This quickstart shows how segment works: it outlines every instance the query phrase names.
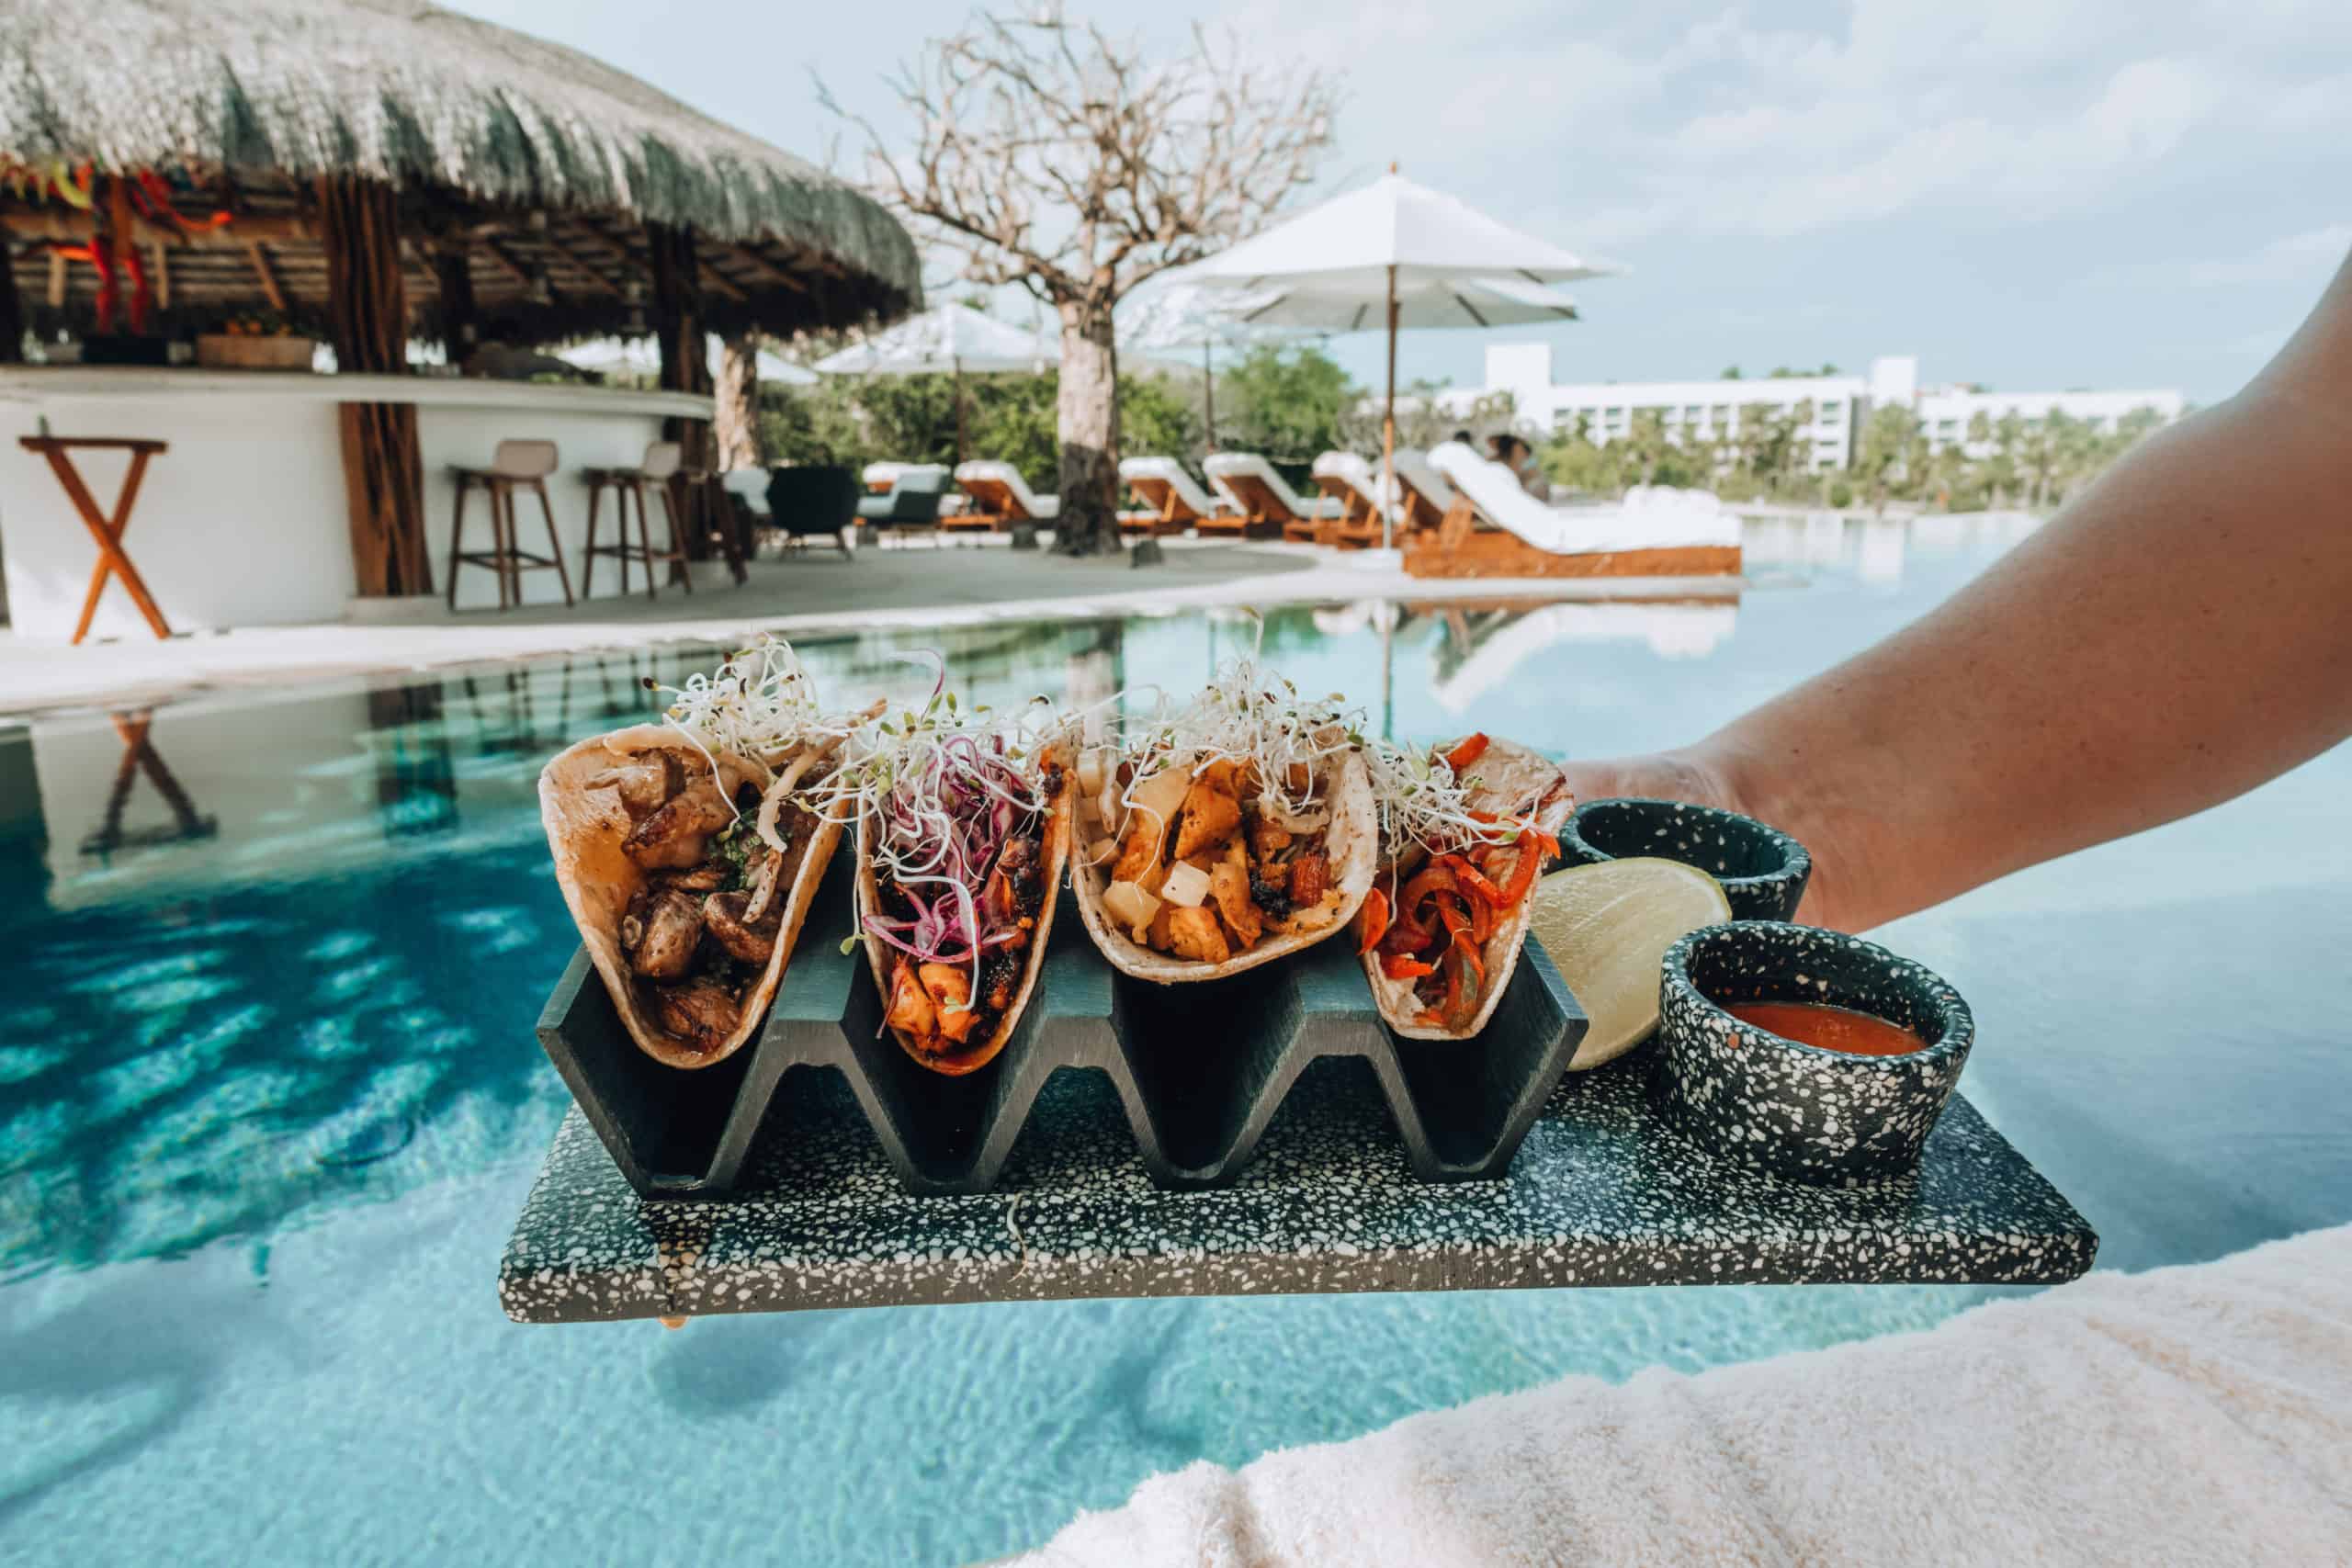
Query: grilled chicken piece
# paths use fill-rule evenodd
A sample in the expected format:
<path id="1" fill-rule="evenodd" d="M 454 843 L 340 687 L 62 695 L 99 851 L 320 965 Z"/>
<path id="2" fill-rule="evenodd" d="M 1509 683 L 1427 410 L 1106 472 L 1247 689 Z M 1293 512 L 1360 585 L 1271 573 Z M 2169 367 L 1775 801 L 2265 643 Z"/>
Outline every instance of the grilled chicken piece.
<path id="1" fill-rule="evenodd" d="M 1245 950 L 1258 943 L 1263 932 L 1263 918 L 1252 903 L 1246 852 L 1238 838 L 1230 841 L 1223 857 L 1210 869 L 1210 896 L 1228 930 Z"/>
<path id="2" fill-rule="evenodd" d="M 1290 831 L 1262 814 L 1256 814 L 1251 818 L 1249 834 L 1250 847 L 1258 859 L 1266 860 L 1290 845 L 1295 838 Z"/>
<path id="3" fill-rule="evenodd" d="M 624 841 L 624 849 L 639 865 L 650 869 L 684 869 L 694 867 L 705 858 L 708 836 L 734 820 L 734 816 L 713 781 L 706 777 L 698 779 L 639 822 Z"/>
<path id="4" fill-rule="evenodd" d="M 1170 948 L 1177 957 L 1217 964 L 1230 960 L 1233 952 L 1217 922 L 1216 914 L 1206 907 L 1174 907 L 1169 916 Z"/>
<path id="5" fill-rule="evenodd" d="M 755 922 L 746 915 L 752 896 L 749 892 L 710 894 L 702 906 L 702 921 L 712 936 L 731 956 L 752 964 L 766 964 L 774 956 L 781 928 L 781 908 L 771 907 L 765 919 Z"/>
<path id="6" fill-rule="evenodd" d="M 963 1043 L 979 1021 L 979 1014 L 970 1007 L 971 989 L 969 969 L 956 965 L 928 963 L 920 965 L 917 972 L 922 987 L 936 1005 L 937 1033 L 947 1041 Z"/>
<path id="7" fill-rule="evenodd" d="M 1166 824 L 1148 812 L 1136 811 L 1131 814 L 1119 857 L 1111 873 L 1112 881 L 1140 882 L 1159 863 L 1160 850 L 1166 841 Z"/>
<path id="8" fill-rule="evenodd" d="M 1229 762 L 1207 766 L 1194 781 L 1182 802 L 1174 855 L 1181 861 L 1206 850 L 1215 850 L 1231 837 L 1242 819 L 1239 800 L 1232 791 L 1235 769 Z"/>
<path id="9" fill-rule="evenodd" d="M 938 1032 L 938 1016 L 933 999 L 918 978 L 914 964 L 901 958 L 893 973 L 890 1000 L 884 1022 L 889 1027 L 920 1041 L 928 1041 Z"/>
<path id="10" fill-rule="evenodd" d="M 639 975 L 652 979 L 675 979 L 686 973 L 701 934 L 703 923 L 701 904 L 692 896 L 683 892 L 666 891 L 654 897 L 641 916 L 632 916 L 639 924 L 638 939 L 630 948 L 632 968 Z M 625 920 L 622 934 L 626 943 L 628 936 L 628 922 Z"/>
<path id="11" fill-rule="evenodd" d="M 1295 908 L 1302 912 L 1312 909 L 1320 905 L 1329 887 L 1329 857 L 1320 850 L 1297 856 L 1291 863 L 1289 896 Z"/>
<path id="12" fill-rule="evenodd" d="M 712 859 L 684 872 L 658 874 L 652 880 L 658 890 L 674 890 L 695 893 L 708 893 L 717 891 L 724 885 L 729 868 L 722 863 Z"/>
<path id="13" fill-rule="evenodd" d="M 703 977 L 678 986 L 655 988 L 656 1011 L 663 1030 L 700 1049 L 716 1049 L 733 1032 L 740 1021 L 740 1008 L 728 988 L 715 978 Z"/>
<path id="14" fill-rule="evenodd" d="M 640 821 L 675 795 L 684 786 L 684 773 L 675 752 L 655 750 L 639 754 L 636 761 L 616 766 L 587 781 L 586 789 L 615 788 L 623 807 L 633 822 Z"/>

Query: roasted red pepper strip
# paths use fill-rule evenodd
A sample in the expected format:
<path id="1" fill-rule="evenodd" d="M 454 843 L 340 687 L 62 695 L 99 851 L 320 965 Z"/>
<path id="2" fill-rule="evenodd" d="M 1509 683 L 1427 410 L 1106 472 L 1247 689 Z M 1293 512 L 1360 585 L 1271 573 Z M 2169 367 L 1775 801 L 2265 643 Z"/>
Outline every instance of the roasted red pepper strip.
<path id="1" fill-rule="evenodd" d="M 1445 755 L 1445 761 L 1457 775 L 1464 768 L 1476 762 L 1487 750 L 1490 743 L 1489 739 L 1484 732 L 1477 732 L 1464 739 Z"/>
<path id="2" fill-rule="evenodd" d="M 1360 937 L 1359 956 L 1370 953 L 1387 933 L 1391 923 L 1389 904 L 1385 893 L 1376 887 L 1368 893 L 1360 913 Z"/>
<path id="3" fill-rule="evenodd" d="M 1463 886 L 1491 902 L 1507 906 L 1511 900 L 1507 900 L 1503 892 L 1489 878 L 1459 854 L 1447 854 L 1437 861 L 1439 865 L 1453 872 Z"/>
<path id="4" fill-rule="evenodd" d="M 1460 897 L 1462 887 L 1452 871 L 1441 864 L 1432 864 L 1419 873 L 1407 882 L 1398 901 L 1398 918 L 1402 919 L 1415 918 L 1424 899 L 1440 891 Z"/>
<path id="5" fill-rule="evenodd" d="M 1517 862 L 1497 898 L 1500 908 L 1512 908 L 1527 894 L 1544 858 L 1536 844 L 1522 841 L 1519 847 Z"/>
<path id="6" fill-rule="evenodd" d="M 1435 973 L 1435 965 L 1401 954 L 1389 953 L 1383 956 L 1383 972 L 1391 979 L 1416 979 Z"/>

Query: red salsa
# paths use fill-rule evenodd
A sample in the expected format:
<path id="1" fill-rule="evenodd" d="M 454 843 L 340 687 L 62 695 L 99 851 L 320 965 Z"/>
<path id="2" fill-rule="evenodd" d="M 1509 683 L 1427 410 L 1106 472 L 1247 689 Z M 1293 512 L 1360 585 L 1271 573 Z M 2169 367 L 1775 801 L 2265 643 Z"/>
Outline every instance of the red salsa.
<path id="1" fill-rule="evenodd" d="M 1783 1038 L 1819 1048 L 1860 1055 L 1886 1056 L 1904 1055 L 1925 1049 L 1928 1043 L 1914 1032 L 1878 1017 L 1833 1005 L 1809 1002 L 1757 1001 L 1721 1004 L 1732 1016 Z"/>

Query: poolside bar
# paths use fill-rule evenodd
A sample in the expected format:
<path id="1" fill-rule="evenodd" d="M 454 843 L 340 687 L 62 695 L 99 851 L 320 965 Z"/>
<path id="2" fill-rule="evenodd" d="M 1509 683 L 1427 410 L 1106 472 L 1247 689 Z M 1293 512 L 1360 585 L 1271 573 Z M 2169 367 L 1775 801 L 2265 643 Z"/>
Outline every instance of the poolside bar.
<path id="1" fill-rule="evenodd" d="M 0 558 L 14 628 L 41 641 L 383 615 L 375 604 L 447 594 L 458 610 L 580 598 L 586 585 L 591 470 L 635 468 L 656 441 L 679 448 L 666 499 L 686 556 L 725 555 L 741 578 L 731 512 L 718 486 L 705 333 L 790 333 L 894 317 L 921 299 L 912 242 L 881 209 L 827 175 L 573 51 L 426 6 L 163 4 L 107 17 L 108 51 L 76 50 L 73 7 L 33 0 L 6 24 L 30 74 L 0 96 Z M 654 391 L 548 382 L 537 345 L 611 333 L 655 337 L 662 373 Z M 457 570 L 458 469 L 485 469 L 503 442 L 551 444 L 543 491 L 522 486 L 500 529 L 483 495 L 466 517 L 466 552 L 492 552 L 493 570 Z M 609 559 L 595 589 L 618 589 Z"/>

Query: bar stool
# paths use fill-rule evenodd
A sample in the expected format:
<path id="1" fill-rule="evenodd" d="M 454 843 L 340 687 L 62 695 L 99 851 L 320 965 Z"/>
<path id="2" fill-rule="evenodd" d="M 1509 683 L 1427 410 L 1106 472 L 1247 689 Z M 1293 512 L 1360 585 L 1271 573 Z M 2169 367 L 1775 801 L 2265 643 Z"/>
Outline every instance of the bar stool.
<path id="1" fill-rule="evenodd" d="M 670 479 L 681 470 L 682 452 L 678 442 L 657 442 L 649 446 L 637 468 L 590 468 L 582 470 L 590 493 L 583 594 L 593 597 L 594 558 L 602 554 L 618 558 L 622 593 L 629 592 L 629 563 L 635 559 L 645 566 L 648 599 L 656 598 L 655 562 L 673 563 L 687 593 L 694 592 L 688 558 L 684 549 Z M 661 495 L 668 525 L 668 547 L 657 552 L 650 543 L 645 495 L 646 485 L 651 484 Z M 601 498 L 607 487 L 615 493 L 619 542 L 602 546 L 595 543 Z M 639 542 L 632 546 L 628 539 L 630 496 L 635 496 Z"/>
<path id="2" fill-rule="evenodd" d="M 521 572 L 526 570 L 556 570 L 568 607 L 574 604 L 544 479 L 558 466 L 558 446 L 548 440 L 510 439 L 498 442 L 491 464 L 485 468 L 451 467 L 458 487 L 449 562 L 447 604 L 454 611 L 460 564 L 488 566 L 498 574 L 501 610 L 520 606 L 522 601 Z M 514 491 L 524 487 L 537 494 L 546 521 L 550 556 L 521 551 L 516 543 Z M 463 550 L 463 524 L 467 496 L 476 487 L 487 491 L 492 510 L 492 547 L 488 552 Z"/>

